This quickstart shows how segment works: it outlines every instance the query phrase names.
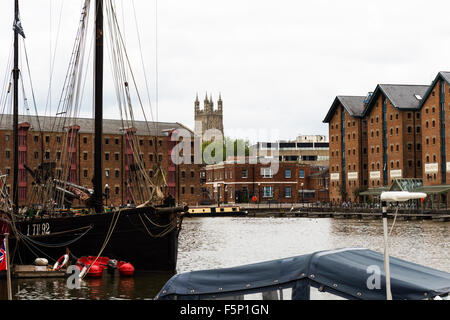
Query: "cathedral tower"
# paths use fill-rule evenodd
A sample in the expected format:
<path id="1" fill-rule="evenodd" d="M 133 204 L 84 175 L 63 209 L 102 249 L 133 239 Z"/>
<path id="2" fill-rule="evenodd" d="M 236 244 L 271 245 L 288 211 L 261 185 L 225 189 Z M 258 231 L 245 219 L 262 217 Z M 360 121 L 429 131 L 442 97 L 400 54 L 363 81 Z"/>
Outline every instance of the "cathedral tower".
<path id="1" fill-rule="evenodd" d="M 219 130 L 222 134 L 222 136 L 224 132 L 223 127 L 223 103 L 220 93 L 219 95 L 219 99 L 217 102 L 217 109 L 214 109 L 214 103 L 211 94 L 209 100 L 207 93 L 205 97 L 203 109 L 200 109 L 200 102 L 197 94 L 195 102 L 195 132 L 200 134 L 200 129 L 198 126 L 201 122 L 201 133 L 203 138 L 205 131 L 211 129 L 215 129 Z"/>

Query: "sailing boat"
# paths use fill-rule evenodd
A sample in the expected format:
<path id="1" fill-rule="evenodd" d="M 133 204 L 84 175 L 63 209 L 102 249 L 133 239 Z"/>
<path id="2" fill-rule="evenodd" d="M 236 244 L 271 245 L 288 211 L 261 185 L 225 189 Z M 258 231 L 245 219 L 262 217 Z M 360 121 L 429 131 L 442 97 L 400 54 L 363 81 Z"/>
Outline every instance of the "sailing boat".
<path id="1" fill-rule="evenodd" d="M 103 51 L 104 31 L 103 24 L 104 0 L 95 0 L 94 99 L 95 128 L 94 137 L 94 163 L 93 190 L 78 185 L 70 181 L 71 173 L 67 165 L 62 175 L 55 175 L 55 163 L 42 163 L 36 171 L 25 167 L 35 181 L 35 186 L 38 191 L 39 205 L 34 208 L 23 208 L 19 211 L 18 192 L 19 149 L 18 96 L 18 45 L 19 35 L 23 36 L 23 30 L 20 24 L 18 0 L 15 0 L 13 92 L 14 160 L 13 202 L 7 197 L 3 197 L 0 226 L 11 234 L 10 247 L 12 264 L 30 264 L 38 257 L 46 257 L 54 261 L 68 250 L 75 256 L 93 255 L 115 257 L 132 262 L 137 271 L 159 271 L 176 272 L 178 238 L 184 212 L 188 212 L 188 207 L 176 207 L 174 197 L 169 193 L 166 197 L 162 192 L 162 183 L 167 185 L 163 169 L 158 172 L 161 179 L 152 181 L 145 172 L 133 128 L 134 119 L 131 107 L 130 87 L 124 65 L 128 58 L 124 49 L 112 2 L 107 0 L 108 22 L 116 42 L 112 44 L 113 60 L 116 67 L 114 77 L 120 105 L 124 107 L 122 121 L 127 126 L 122 127 L 127 143 L 127 147 L 131 150 L 127 164 L 129 168 L 128 191 L 139 204 L 135 207 L 112 208 L 109 212 L 105 212 L 103 188 L 103 151 Z M 76 89 L 80 90 L 80 72 L 83 60 L 79 50 L 85 46 L 86 29 L 90 0 L 85 0 L 82 16 L 68 73 L 67 84 L 63 90 L 64 100 L 70 102 L 57 114 L 65 114 L 65 118 L 56 120 L 64 123 L 66 151 L 72 147 L 74 142 L 73 136 L 76 131 L 76 108 L 79 98 Z M 75 215 L 71 208 L 74 200 L 86 206 L 87 214 Z M 39 216 L 26 217 L 25 213 L 31 210 L 39 210 Z M 62 163 L 71 165 L 70 152 L 64 152 L 70 155 L 59 160 Z M 7 192 L 2 187 L 2 194 Z"/>

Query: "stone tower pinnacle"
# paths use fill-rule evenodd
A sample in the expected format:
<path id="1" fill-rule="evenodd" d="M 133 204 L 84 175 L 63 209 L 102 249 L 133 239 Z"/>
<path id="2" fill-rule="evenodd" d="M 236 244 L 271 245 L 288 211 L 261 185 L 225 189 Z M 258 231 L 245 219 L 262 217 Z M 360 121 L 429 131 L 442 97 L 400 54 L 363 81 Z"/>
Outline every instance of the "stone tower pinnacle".
<path id="1" fill-rule="evenodd" d="M 212 94 L 208 98 L 208 94 L 206 92 L 203 109 L 200 109 L 200 103 L 198 99 L 198 94 L 196 95 L 195 104 L 195 132 L 203 136 L 206 131 L 212 129 L 216 129 L 220 131 L 223 136 L 223 103 L 222 98 L 220 93 L 219 95 L 219 99 L 217 102 L 218 109 L 214 110 L 214 104 Z M 200 123 L 201 125 L 201 131 L 200 128 Z"/>
<path id="2" fill-rule="evenodd" d="M 198 97 L 198 92 L 196 95 L 196 99 L 194 104 L 195 106 L 195 113 L 197 114 L 200 108 L 200 103 Z"/>

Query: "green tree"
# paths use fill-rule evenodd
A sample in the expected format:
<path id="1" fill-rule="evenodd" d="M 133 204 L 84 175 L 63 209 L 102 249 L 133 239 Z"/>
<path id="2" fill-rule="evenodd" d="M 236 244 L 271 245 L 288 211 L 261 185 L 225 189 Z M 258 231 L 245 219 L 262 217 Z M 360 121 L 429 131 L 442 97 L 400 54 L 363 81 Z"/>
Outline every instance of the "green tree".
<path id="1" fill-rule="evenodd" d="M 210 147 L 208 150 L 212 149 L 211 156 L 214 157 L 216 156 L 216 150 L 222 150 L 222 156 L 221 160 L 224 161 L 226 160 L 227 156 L 231 155 L 236 156 L 249 156 L 250 152 L 249 146 L 250 144 L 249 140 L 239 139 L 233 139 L 226 136 L 222 141 L 218 140 L 208 141 L 204 141 L 202 144 L 202 160 L 205 164 L 204 154 L 205 156 L 205 148 Z M 230 152 L 230 146 L 232 149 Z"/>

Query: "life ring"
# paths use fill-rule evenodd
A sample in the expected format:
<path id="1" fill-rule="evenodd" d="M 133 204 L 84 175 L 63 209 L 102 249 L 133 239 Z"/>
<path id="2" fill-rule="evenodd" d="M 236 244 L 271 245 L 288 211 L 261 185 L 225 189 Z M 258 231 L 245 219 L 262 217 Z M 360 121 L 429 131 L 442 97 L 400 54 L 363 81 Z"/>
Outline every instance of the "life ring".
<path id="1" fill-rule="evenodd" d="M 56 271 L 60 270 L 62 267 L 66 265 L 69 259 L 69 258 L 68 254 L 64 254 L 66 255 L 61 256 L 58 260 L 53 267 L 53 270 Z"/>

